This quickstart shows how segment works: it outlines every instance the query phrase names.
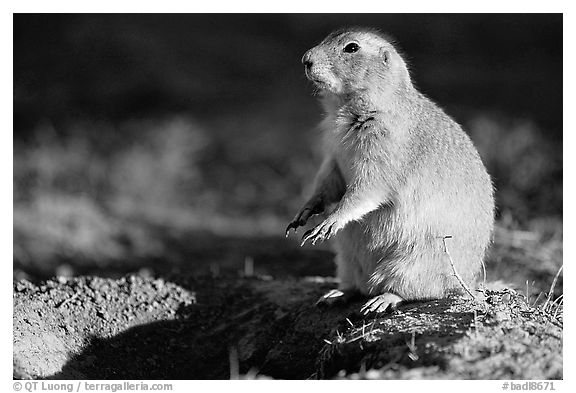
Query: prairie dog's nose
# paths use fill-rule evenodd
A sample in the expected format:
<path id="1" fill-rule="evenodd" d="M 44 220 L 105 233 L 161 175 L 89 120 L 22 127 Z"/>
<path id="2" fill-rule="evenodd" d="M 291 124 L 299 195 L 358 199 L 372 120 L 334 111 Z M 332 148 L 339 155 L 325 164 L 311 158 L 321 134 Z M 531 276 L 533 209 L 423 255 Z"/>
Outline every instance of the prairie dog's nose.
<path id="1" fill-rule="evenodd" d="M 304 65 L 306 69 L 310 69 L 313 63 L 311 59 L 311 51 L 309 50 L 303 55 L 302 60 L 302 62 Z"/>

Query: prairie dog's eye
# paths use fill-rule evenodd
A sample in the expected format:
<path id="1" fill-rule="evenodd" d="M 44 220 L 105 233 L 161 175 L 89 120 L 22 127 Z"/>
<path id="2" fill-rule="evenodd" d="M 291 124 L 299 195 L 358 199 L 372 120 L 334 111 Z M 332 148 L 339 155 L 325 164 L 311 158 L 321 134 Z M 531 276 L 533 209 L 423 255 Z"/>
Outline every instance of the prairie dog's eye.
<path id="1" fill-rule="evenodd" d="M 357 43 L 353 42 L 351 42 L 344 47 L 344 52 L 349 53 L 353 53 L 357 52 L 360 48 L 360 47 Z"/>

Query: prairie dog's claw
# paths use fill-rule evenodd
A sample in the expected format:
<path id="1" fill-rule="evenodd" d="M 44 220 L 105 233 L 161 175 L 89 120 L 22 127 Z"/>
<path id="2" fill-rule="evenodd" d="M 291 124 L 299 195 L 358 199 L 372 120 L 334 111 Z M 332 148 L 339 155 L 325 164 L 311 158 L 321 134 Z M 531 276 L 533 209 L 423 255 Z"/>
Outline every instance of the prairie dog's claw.
<path id="1" fill-rule="evenodd" d="M 314 228 L 308 230 L 303 234 L 302 239 L 300 246 L 302 247 L 306 242 L 308 239 L 309 241 L 309 237 L 314 230 Z"/>
<path id="2" fill-rule="evenodd" d="M 321 242 L 328 239 L 333 235 L 333 230 L 334 225 L 335 224 L 331 223 L 324 222 L 313 228 L 304 233 L 302 240 L 301 247 L 310 239 L 313 246 L 319 241 Z"/>
<path id="3" fill-rule="evenodd" d="M 288 237 L 291 229 L 295 232 L 293 233 L 297 233 L 298 229 L 298 227 L 297 223 L 293 222 L 291 222 L 287 227 L 285 232 L 285 236 Z"/>
<path id="4" fill-rule="evenodd" d="M 296 234 L 299 227 L 304 227 L 307 223 L 310 218 L 324 211 L 324 206 L 317 201 L 311 204 L 310 202 L 303 207 L 296 215 L 293 219 L 288 225 L 286 229 L 286 237 L 288 237 L 291 228 Z M 308 230 L 305 235 L 309 232 Z"/>
<path id="5" fill-rule="evenodd" d="M 288 225 L 286 229 L 286 237 L 288 237 L 290 230 L 293 229 L 295 234 L 296 233 L 297 233 L 298 228 L 302 226 L 305 226 L 309 218 L 312 214 L 311 213 L 311 209 L 307 207 L 305 207 L 300 211 Z"/>

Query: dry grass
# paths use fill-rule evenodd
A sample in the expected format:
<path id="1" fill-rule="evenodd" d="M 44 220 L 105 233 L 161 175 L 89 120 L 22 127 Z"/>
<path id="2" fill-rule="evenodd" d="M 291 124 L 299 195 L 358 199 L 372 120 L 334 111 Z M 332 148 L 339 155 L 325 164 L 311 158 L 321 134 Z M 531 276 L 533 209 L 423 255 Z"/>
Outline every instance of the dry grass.
<path id="1" fill-rule="evenodd" d="M 474 299 L 475 297 L 468 285 L 464 282 L 460 275 L 455 267 L 453 260 L 448 248 L 446 240 L 452 238 L 452 236 L 444 236 L 443 238 L 444 252 L 446 253 L 454 275 L 462 287 L 471 298 Z"/>
<path id="2" fill-rule="evenodd" d="M 496 290 L 483 290 L 484 301 L 480 303 L 470 300 L 458 303 L 443 312 L 446 317 L 445 324 L 450 325 L 451 315 L 474 314 L 468 323 L 461 317 L 454 320 L 454 327 L 442 334 L 428 329 L 420 323 L 406 325 L 406 321 L 428 319 L 428 314 L 412 315 L 413 311 L 407 310 L 397 316 L 383 317 L 352 326 L 342 334 L 337 332 L 322 352 L 320 364 L 336 363 L 348 367 L 338 374 L 338 378 L 353 379 L 460 379 L 465 378 L 510 379 L 562 379 L 562 310 L 560 297 L 552 304 L 543 302 L 536 304 L 527 301 L 524 295 L 510 289 Z M 407 338 L 402 342 L 397 339 L 398 335 Z M 428 321 L 433 325 L 438 322 Z"/>

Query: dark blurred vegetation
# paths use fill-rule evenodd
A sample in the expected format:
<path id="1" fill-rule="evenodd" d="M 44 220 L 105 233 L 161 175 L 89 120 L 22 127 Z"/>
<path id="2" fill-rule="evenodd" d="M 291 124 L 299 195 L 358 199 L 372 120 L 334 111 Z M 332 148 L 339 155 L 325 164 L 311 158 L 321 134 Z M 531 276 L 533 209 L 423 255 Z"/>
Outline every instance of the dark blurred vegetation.
<path id="1" fill-rule="evenodd" d="M 333 29 L 347 25 L 376 26 L 394 37 L 409 61 L 416 85 L 465 127 L 477 145 L 496 185 L 500 226 L 513 230 L 538 231 L 546 239 L 562 239 L 562 15 L 208 15 L 14 15 L 14 259 L 17 272 L 54 271 L 40 266 L 59 266 L 61 275 L 74 268 L 63 262 L 87 258 L 95 263 L 152 257 L 164 259 L 176 248 L 204 250 L 203 237 L 190 232 L 236 238 L 279 235 L 298 208 L 319 162 L 315 126 L 322 113 L 301 70 L 300 56 Z M 177 239 L 168 245 L 163 239 L 167 236 Z"/>

